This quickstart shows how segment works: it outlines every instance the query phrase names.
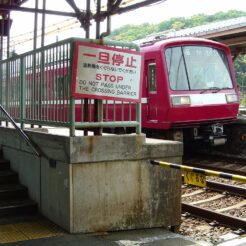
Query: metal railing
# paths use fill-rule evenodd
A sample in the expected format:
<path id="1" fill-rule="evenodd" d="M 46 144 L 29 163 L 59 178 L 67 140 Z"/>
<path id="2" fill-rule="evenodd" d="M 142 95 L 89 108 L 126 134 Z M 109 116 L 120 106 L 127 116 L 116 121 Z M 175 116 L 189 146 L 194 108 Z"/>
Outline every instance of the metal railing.
<path id="1" fill-rule="evenodd" d="M 10 122 L 11 122 L 19 134 L 27 143 L 31 148 L 35 154 L 39 157 L 41 156 L 41 151 L 39 149 L 25 133 L 16 123 L 13 119 L 8 113 L 2 106 L 3 105 L 0 105 L 0 109 L 3 114 L 6 115 L 6 116 Z"/>
<path id="2" fill-rule="evenodd" d="M 61 126 L 70 128 L 70 136 L 75 136 L 75 128 L 82 129 L 97 128 L 134 127 L 136 133 L 141 133 L 141 112 L 140 103 L 133 103 L 118 101 L 101 101 L 102 105 L 102 120 L 96 121 L 94 114 L 96 100 L 83 98 L 84 99 L 75 98 L 72 94 L 72 77 L 74 48 L 77 41 L 89 43 L 101 44 L 126 49 L 138 50 L 138 46 L 131 43 L 115 42 L 98 40 L 70 38 L 44 47 L 36 50 L 12 57 L 6 60 L 0 61 L 0 103 L 15 121 L 21 124 L 22 130 L 26 124 L 52 126 Z M 5 114 L 0 113 L 0 121 L 9 121 Z"/>

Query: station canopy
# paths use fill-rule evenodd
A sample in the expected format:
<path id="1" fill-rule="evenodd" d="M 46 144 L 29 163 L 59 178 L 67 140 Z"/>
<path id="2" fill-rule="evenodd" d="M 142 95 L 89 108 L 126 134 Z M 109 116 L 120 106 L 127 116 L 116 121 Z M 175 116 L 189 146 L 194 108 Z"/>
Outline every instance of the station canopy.
<path id="1" fill-rule="evenodd" d="M 75 11 L 74 15 L 78 14 L 78 12 L 84 13 L 89 10 L 92 14 L 91 17 L 93 18 L 93 12 L 91 8 L 88 9 L 87 7 L 93 5 L 89 2 L 95 3 L 96 6 L 100 5 L 101 16 L 107 16 L 115 14 L 119 14 L 149 5 L 166 1 L 167 0 L 76 0 L 58 0 L 61 1 L 66 1 Z M 0 0 L 0 11 L 9 11 L 13 10 L 27 12 L 34 12 L 43 13 L 45 12 L 51 14 L 57 14 L 71 17 L 72 13 L 64 12 L 60 11 L 58 6 L 57 11 L 41 10 L 29 8 L 21 7 L 21 5 L 30 0 Z M 53 0 L 35 0 L 41 2 L 45 1 L 46 2 Z M 84 9 L 80 5 L 85 6 Z"/>
<path id="2" fill-rule="evenodd" d="M 29 0 L 0 0 L 0 5 L 1 13 L 2 15 L 4 11 L 8 11 L 17 7 L 19 7 L 24 3 L 28 1 Z"/>
<path id="3" fill-rule="evenodd" d="M 20 6 L 29 0 L 0 0 L 0 17 L 1 15 L 3 20 L 9 13 L 9 11 L 16 10 L 14 11 L 31 12 L 36 13 L 57 15 L 64 16 L 68 16 L 77 18 L 80 22 L 82 27 L 85 29 L 89 26 L 91 21 L 94 20 L 98 22 L 105 20 L 106 18 L 116 14 L 120 14 L 150 5 L 166 1 L 167 0 L 76 0 L 58 0 L 67 2 L 74 11 L 75 12 L 65 12 L 59 9 L 59 3 L 57 10 L 51 10 L 43 8 L 29 8 Z M 37 2 L 45 3 L 53 0 L 35 0 L 37 4 Z"/>

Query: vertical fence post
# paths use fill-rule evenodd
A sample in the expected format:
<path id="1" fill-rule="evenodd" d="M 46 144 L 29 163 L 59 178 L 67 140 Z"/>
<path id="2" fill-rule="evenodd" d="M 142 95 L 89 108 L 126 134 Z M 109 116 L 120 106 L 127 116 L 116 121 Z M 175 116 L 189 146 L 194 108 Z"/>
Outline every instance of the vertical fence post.
<path id="1" fill-rule="evenodd" d="M 6 89 L 5 93 L 6 99 L 5 104 L 6 102 L 5 109 L 7 109 L 8 112 L 9 110 L 9 86 L 10 70 L 10 62 L 11 61 L 7 60 L 6 65 Z M 6 127 L 8 127 L 8 121 L 6 118 Z"/>
<path id="2" fill-rule="evenodd" d="M 136 116 L 138 124 L 137 129 L 136 127 L 136 132 L 137 134 L 141 134 L 141 103 L 137 103 L 136 108 L 137 106 L 136 111 L 137 109 Z"/>
<path id="3" fill-rule="evenodd" d="M 30 109 L 30 118 L 33 120 L 35 120 L 35 99 L 36 83 L 36 69 L 37 63 L 36 59 L 37 57 L 37 53 L 35 49 L 33 53 L 32 68 L 32 81 L 30 85 L 29 85 L 31 90 L 30 93 L 30 100 L 29 105 Z M 33 127 L 33 125 L 30 126 Z"/>
<path id="4" fill-rule="evenodd" d="M 23 55 L 20 59 L 20 119 L 21 129 L 24 129 L 25 111 L 26 107 L 25 106 L 25 93 L 26 89 L 25 72 L 25 58 Z"/>
<path id="5" fill-rule="evenodd" d="M 38 120 L 42 120 L 42 114 L 43 116 L 42 107 L 42 97 L 43 93 L 42 88 L 43 90 L 43 86 L 45 83 L 45 75 L 44 77 L 45 71 L 45 60 L 44 53 L 44 49 L 43 46 L 41 52 L 40 71 L 40 75 L 38 81 L 38 86 L 39 90 L 38 95 Z M 41 127 L 41 126 L 42 125 L 38 126 Z M 46 85 L 47 87 L 47 84 Z"/>
<path id="6" fill-rule="evenodd" d="M 75 100 L 74 96 L 71 96 L 70 101 L 70 137 L 76 136 L 75 135 Z"/>
<path id="7" fill-rule="evenodd" d="M 136 109 L 136 119 L 138 123 L 138 125 L 136 129 L 136 133 L 139 134 L 141 134 L 142 129 L 141 126 L 142 122 L 141 121 L 141 100 L 138 104 L 137 102 Z M 140 47 L 136 45 L 135 47 L 136 51 L 140 51 Z"/>
<path id="8" fill-rule="evenodd" d="M 73 80 L 72 82 L 73 66 L 74 65 L 73 62 L 75 46 L 75 41 L 73 40 L 71 41 L 70 42 L 70 67 L 69 76 L 68 80 L 70 84 L 70 89 L 69 93 L 70 99 L 70 137 L 76 136 L 75 135 L 75 98 L 76 97 L 72 96 L 72 88 Z"/>
<path id="9" fill-rule="evenodd" d="M 103 118 L 103 104 L 102 99 L 95 99 L 94 110 L 94 121 L 101 122 L 102 122 Z M 97 19 L 99 20 L 96 20 L 96 39 L 100 39 L 101 24 L 101 20 Z M 101 9 L 101 0 L 97 0 L 96 12 L 99 16 L 100 15 Z M 94 131 L 94 135 L 102 135 L 103 130 L 104 129 L 100 127 Z"/>

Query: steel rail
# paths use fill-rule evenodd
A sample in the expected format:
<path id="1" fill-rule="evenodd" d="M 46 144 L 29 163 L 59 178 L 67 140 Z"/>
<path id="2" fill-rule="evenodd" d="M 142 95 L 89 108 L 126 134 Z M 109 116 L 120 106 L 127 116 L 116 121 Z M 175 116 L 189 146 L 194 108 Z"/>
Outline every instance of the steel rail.
<path id="1" fill-rule="evenodd" d="M 212 181 L 206 181 L 206 187 L 210 189 L 218 191 L 227 192 L 231 194 L 240 196 L 245 197 L 246 197 L 246 188 L 232 185 L 226 184 L 221 183 Z"/>
<path id="2" fill-rule="evenodd" d="M 236 229 L 240 228 L 244 230 L 246 230 L 246 220 L 220 213 L 207 209 L 201 208 L 197 206 L 188 204 L 183 202 L 182 205 L 182 212 L 187 212 L 196 217 L 198 217 L 206 220 L 215 221 L 219 222 L 221 224 L 231 228 L 236 228 Z"/>
<path id="3" fill-rule="evenodd" d="M 206 188 L 208 188 L 215 191 L 226 192 L 230 193 L 231 194 L 243 197 L 246 197 L 246 188 L 234 185 L 226 184 L 218 182 L 212 181 L 208 181 L 207 179 L 206 184 Z M 184 181 L 184 177 L 182 174 L 182 181 Z"/>

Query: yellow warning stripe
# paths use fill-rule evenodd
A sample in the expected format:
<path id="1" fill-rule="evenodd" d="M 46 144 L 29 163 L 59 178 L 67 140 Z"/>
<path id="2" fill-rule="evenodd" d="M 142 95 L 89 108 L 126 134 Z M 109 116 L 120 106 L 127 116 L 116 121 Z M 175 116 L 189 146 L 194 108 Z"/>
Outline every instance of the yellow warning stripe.
<path id="1" fill-rule="evenodd" d="M 240 182 L 246 183 L 246 176 L 230 174 L 231 173 L 220 172 L 207 169 L 198 168 L 189 166 L 171 163 L 160 161 L 151 160 L 150 163 L 153 165 L 158 165 L 173 168 L 196 173 L 201 174 L 208 176 L 213 176 L 228 179 Z"/>

